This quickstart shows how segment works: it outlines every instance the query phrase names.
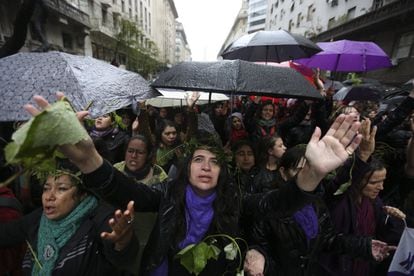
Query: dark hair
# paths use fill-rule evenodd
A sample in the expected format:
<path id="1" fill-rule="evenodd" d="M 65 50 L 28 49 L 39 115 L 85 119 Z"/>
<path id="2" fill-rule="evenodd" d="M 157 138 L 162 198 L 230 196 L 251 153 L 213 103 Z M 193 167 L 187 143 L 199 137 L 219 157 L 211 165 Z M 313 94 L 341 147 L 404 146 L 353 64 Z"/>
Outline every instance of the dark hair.
<path id="1" fill-rule="evenodd" d="M 256 115 L 260 120 L 262 112 L 262 111 L 265 106 L 271 105 L 273 109 L 274 116 L 277 114 L 275 114 L 276 112 L 274 103 L 270 100 L 267 100 L 265 101 L 260 104 L 259 104 Z"/>
<path id="2" fill-rule="evenodd" d="M 227 234 L 234 237 L 239 235 L 238 219 L 240 214 L 240 201 L 239 194 L 236 189 L 231 180 L 231 177 L 228 171 L 227 164 L 223 159 L 220 163 L 220 171 L 217 185 L 215 189 L 217 196 L 213 204 L 214 212 L 214 219 L 212 222 L 215 231 L 219 233 Z M 178 214 L 177 216 L 175 234 L 174 236 L 176 245 L 184 239 L 187 228 L 185 218 L 185 189 L 189 182 L 191 161 L 195 150 L 200 149 L 205 149 L 214 153 L 216 150 L 209 144 L 205 145 L 201 144 L 189 155 L 185 158 L 179 170 L 177 180 L 173 185 L 173 191 Z"/>
<path id="3" fill-rule="evenodd" d="M 176 125 L 173 121 L 162 119 L 164 120 L 159 120 L 159 125 L 158 125 L 155 133 L 156 135 L 156 144 L 157 146 L 161 144 L 162 142 L 162 132 L 168 127 L 173 127 L 175 128 L 177 132 L 177 136 L 176 140 L 175 145 L 177 145 L 181 143 L 180 139 L 180 135 L 178 134 L 178 130 Z"/>
<path id="4" fill-rule="evenodd" d="M 276 133 L 269 137 L 265 137 L 261 138 L 261 143 L 259 143 L 259 147 L 258 152 L 260 159 L 259 161 L 258 159 L 258 164 L 260 164 L 262 165 L 267 163 L 269 156 L 269 152 L 268 154 L 269 149 L 273 148 L 277 140 L 280 139 L 283 141 L 282 137 Z M 279 162 L 280 160 L 276 161 Z"/>
<path id="5" fill-rule="evenodd" d="M 154 156 L 155 152 L 154 147 L 150 141 L 146 136 L 138 134 L 133 136 L 125 143 L 124 153 L 125 155 L 127 151 L 129 146 L 129 143 L 135 140 L 139 140 L 143 142 L 145 145 L 145 146 L 147 153 L 146 162 L 150 162 L 152 164 L 154 161 Z"/>
<path id="6" fill-rule="evenodd" d="M 246 146 L 250 147 L 252 149 L 255 160 L 255 163 L 257 163 L 257 153 L 256 148 L 254 144 L 254 143 L 249 140 L 247 140 L 241 139 L 243 140 L 239 140 L 234 143 L 231 148 L 233 155 L 233 161 L 235 161 L 235 157 L 236 153 L 241 147 Z"/>
<path id="7" fill-rule="evenodd" d="M 81 195 L 87 192 L 82 182 L 82 174 L 80 170 L 68 159 L 57 158 L 56 161 L 56 169 L 55 171 L 50 173 L 49 175 L 54 175 L 58 177 L 62 175 L 68 175 L 70 178 L 71 182 L 77 186 L 77 195 Z"/>
<path id="8" fill-rule="evenodd" d="M 298 165 L 301 160 L 305 155 L 306 147 L 303 145 L 298 145 L 291 148 L 287 149 L 280 160 L 279 164 L 279 168 L 283 167 L 285 170 L 298 168 L 297 167 Z"/>
<path id="9" fill-rule="evenodd" d="M 362 191 L 368 183 L 369 180 L 376 171 L 380 171 L 384 169 L 386 169 L 385 163 L 380 159 L 372 157 L 370 161 L 368 162 L 368 166 L 362 178 L 352 180 L 353 182 L 352 186 L 350 186 L 354 188 L 351 190 L 352 196 L 353 198 L 357 199 L 360 195 Z"/>

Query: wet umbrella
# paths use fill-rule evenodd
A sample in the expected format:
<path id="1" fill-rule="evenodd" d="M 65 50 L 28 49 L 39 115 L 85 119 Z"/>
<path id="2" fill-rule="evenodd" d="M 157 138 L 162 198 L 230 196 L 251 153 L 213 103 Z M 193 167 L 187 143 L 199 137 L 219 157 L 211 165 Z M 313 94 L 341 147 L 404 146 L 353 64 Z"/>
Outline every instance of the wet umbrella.
<path id="1" fill-rule="evenodd" d="M 301 35 L 291 33 L 284 30 L 278 30 L 276 31 L 260 31 L 242 36 L 229 45 L 220 55 L 225 59 L 239 59 L 249 61 L 280 62 L 306 57 L 309 57 L 323 50 L 313 42 Z"/>
<path id="2" fill-rule="evenodd" d="M 332 89 L 336 91 L 337 91 L 344 87 L 344 84 L 339 81 L 331 80 L 326 80 L 324 84 L 324 88 L 327 89 L 331 88 Z"/>
<path id="3" fill-rule="evenodd" d="M 376 101 L 380 100 L 382 96 L 382 92 L 378 87 L 367 85 L 359 85 L 357 86 L 350 86 L 341 88 L 333 97 L 334 100 L 341 101 L 348 101 L 346 102 L 355 101 Z"/>
<path id="4" fill-rule="evenodd" d="M 146 104 L 149 105 L 161 108 L 162 107 L 179 107 L 187 105 L 185 98 L 189 96 L 189 92 L 183 90 L 167 89 L 156 89 L 163 95 L 153 98 L 146 101 Z M 210 102 L 225 101 L 229 100 L 229 97 L 223 94 L 215 93 L 210 94 L 205 92 L 200 92 L 200 96 L 196 103 L 199 105 L 207 104 Z"/>
<path id="5" fill-rule="evenodd" d="M 392 65 L 390 59 L 387 55 L 375 42 L 343 40 L 331 42 L 324 42 L 316 43 L 324 50 L 309 58 L 294 60 L 297 62 L 312 68 L 319 68 L 325 70 L 348 72 L 364 72 L 382 68 L 391 67 Z"/>
<path id="6" fill-rule="evenodd" d="M 39 94 L 54 102 L 56 91 L 63 91 L 74 107 L 78 111 L 90 105 L 90 113 L 93 118 L 129 105 L 135 101 L 156 97 L 160 94 L 150 87 L 147 81 L 138 74 L 116 67 L 105 62 L 91 57 L 77 56 L 59 52 L 48 52 L 46 53 L 20 53 L 0 59 L 0 103 L 2 107 L 0 113 L 0 121 L 12 121 L 25 120 L 29 118 L 28 114 L 22 109 L 23 105 L 29 102 L 35 94 Z"/>
<path id="7" fill-rule="evenodd" d="M 224 60 L 215 62 L 184 62 L 176 65 L 162 74 L 150 85 L 156 88 L 166 88 L 187 90 L 194 91 L 204 91 L 238 95 L 264 95 L 278 97 L 303 98 L 322 98 L 317 90 L 297 72 L 291 68 L 287 68 L 256 64 L 250 62 L 239 60 Z"/>

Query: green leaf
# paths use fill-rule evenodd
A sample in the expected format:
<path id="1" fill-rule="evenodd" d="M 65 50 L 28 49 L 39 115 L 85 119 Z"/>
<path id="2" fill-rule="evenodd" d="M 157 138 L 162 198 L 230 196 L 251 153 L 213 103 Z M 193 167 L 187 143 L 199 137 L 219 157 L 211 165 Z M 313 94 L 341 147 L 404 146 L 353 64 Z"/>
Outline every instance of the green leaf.
<path id="1" fill-rule="evenodd" d="M 347 191 L 347 190 L 351 185 L 352 184 L 351 181 L 349 181 L 345 183 L 340 185 L 340 187 L 336 190 L 338 191 L 335 191 L 334 195 L 340 195 Z"/>
<path id="2" fill-rule="evenodd" d="M 180 258 L 180 263 L 186 268 L 188 272 L 198 275 L 203 271 L 209 259 L 213 259 L 217 260 L 220 253 L 220 249 L 214 245 L 209 245 L 205 242 L 201 242 L 197 244 L 192 244 L 186 247 L 176 254 L 176 258 Z"/>
<path id="3" fill-rule="evenodd" d="M 231 260 L 235 260 L 238 254 L 238 251 L 236 245 L 232 242 L 230 243 L 224 247 L 224 251 L 226 255 L 226 259 Z"/>
<path id="4" fill-rule="evenodd" d="M 9 164 L 21 164 L 26 169 L 47 172 L 54 168 L 55 157 L 59 155 L 57 150 L 58 146 L 66 144 L 75 144 L 84 139 L 88 138 L 88 134 L 78 120 L 69 103 L 65 101 L 60 101 L 53 104 L 36 116 L 32 118 L 20 128 L 12 135 L 12 142 L 7 145 L 5 149 L 5 153 L 6 159 Z"/>

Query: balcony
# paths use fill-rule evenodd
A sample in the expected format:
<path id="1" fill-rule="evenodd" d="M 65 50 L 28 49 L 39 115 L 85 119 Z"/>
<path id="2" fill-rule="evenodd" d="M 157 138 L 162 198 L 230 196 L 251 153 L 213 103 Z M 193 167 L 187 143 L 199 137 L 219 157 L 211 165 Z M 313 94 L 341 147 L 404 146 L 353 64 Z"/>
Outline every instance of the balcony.
<path id="1" fill-rule="evenodd" d="M 89 15 L 77 8 L 73 6 L 64 0 L 44 0 L 45 5 L 50 9 L 58 13 L 59 15 L 64 16 L 83 25 L 87 27 L 90 27 Z"/>
<path id="2" fill-rule="evenodd" d="M 316 41 L 327 41 L 333 38 L 343 37 L 358 30 L 360 30 L 370 26 L 384 22 L 393 18 L 398 18 L 409 13 L 414 12 L 414 1 L 408 0 L 402 0 L 398 1 L 392 2 L 380 8 L 375 9 L 372 11 L 356 18 L 345 22 L 341 18 L 338 23 L 344 23 L 339 25 L 335 24 L 332 24 L 330 29 L 311 38 Z"/>

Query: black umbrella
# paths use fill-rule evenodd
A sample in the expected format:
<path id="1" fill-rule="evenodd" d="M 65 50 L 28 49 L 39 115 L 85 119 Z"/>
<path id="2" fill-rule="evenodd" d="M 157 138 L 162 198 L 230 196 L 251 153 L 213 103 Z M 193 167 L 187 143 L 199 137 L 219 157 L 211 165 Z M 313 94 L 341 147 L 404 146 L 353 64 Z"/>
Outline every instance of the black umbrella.
<path id="1" fill-rule="evenodd" d="M 260 31 L 250 34 L 244 35 L 230 44 L 220 55 L 225 59 L 238 59 L 250 61 L 278 62 L 278 63 L 289 60 L 309 57 L 323 50 L 317 45 L 303 36 L 297 34 L 293 34 L 284 30 L 278 30 L 276 31 Z"/>
<path id="2" fill-rule="evenodd" d="M 383 92 L 378 87 L 367 85 L 359 85 L 357 86 L 349 86 L 341 88 L 333 97 L 334 100 L 349 101 L 347 102 L 354 101 L 379 101 L 382 97 Z"/>
<path id="3" fill-rule="evenodd" d="M 55 100 L 55 93 L 62 90 L 77 111 L 82 110 L 90 104 L 90 113 L 93 118 L 127 106 L 137 101 L 161 95 L 150 87 L 148 82 L 138 74 L 118 68 L 103 61 L 89 57 L 73 55 L 65 53 L 52 51 L 45 53 L 20 53 L 0 59 L 0 104 L 2 108 L 0 112 L 0 121 L 15 121 L 29 119 L 29 114 L 22 109 L 23 105 L 30 101 L 35 94 L 39 94 L 50 100 Z"/>
<path id="4" fill-rule="evenodd" d="M 166 72 L 160 74 L 158 78 L 151 84 L 152 87 L 159 88 L 166 88 L 196 91 L 204 91 L 240 95 L 265 95 L 277 97 L 304 98 L 321 98 L 321 96 L 315 88 L 300 74 L 290 68 L 262 65 L 239 60 L 223 60 L 215 62 L 184 62 L 174 66 Z"/>

